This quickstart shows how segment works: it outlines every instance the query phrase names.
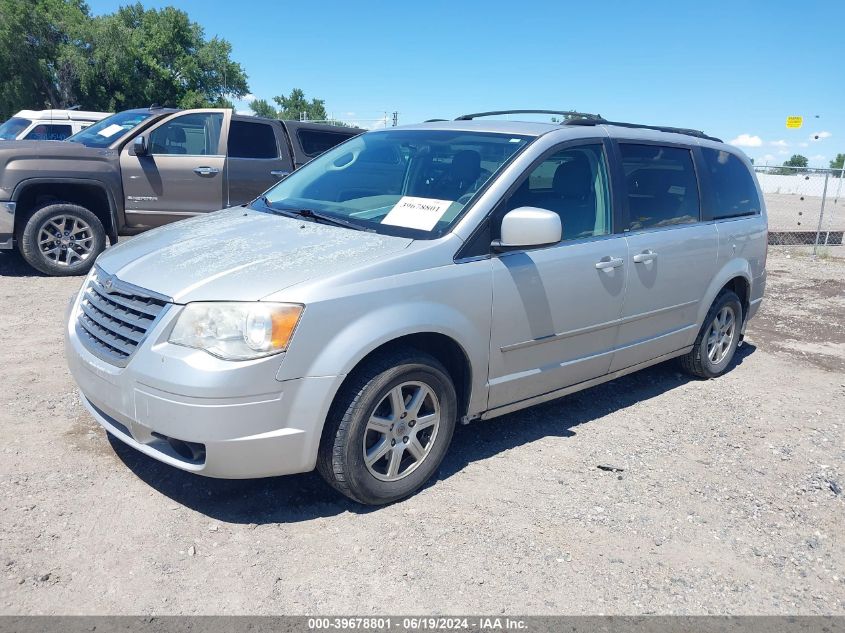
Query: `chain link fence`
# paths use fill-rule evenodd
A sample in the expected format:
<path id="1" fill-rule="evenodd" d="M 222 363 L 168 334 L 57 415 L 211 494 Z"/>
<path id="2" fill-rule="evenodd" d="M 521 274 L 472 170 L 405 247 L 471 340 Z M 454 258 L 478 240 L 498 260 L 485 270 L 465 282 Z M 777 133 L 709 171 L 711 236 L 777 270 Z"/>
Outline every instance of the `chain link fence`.
<path id="1" fill-rule="evenodd" d="M 768 213 L 769 233 L 769 243 L 773 245 L 794 245 L 813 246 L 814 255 L 820 247 L 842 245 L 845 228 L 845 185 L 842 170 L 788 167 L 784 166 L 756 166 L 755 170 L 764 196 Z"/>

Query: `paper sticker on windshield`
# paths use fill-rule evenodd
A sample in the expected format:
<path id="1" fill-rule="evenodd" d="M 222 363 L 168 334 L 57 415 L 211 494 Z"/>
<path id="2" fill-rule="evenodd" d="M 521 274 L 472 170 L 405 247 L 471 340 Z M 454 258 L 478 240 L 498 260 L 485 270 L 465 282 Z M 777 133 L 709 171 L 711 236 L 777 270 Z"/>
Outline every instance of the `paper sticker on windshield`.
<path id="1" fill-rule="evenodd" d="M 428 231 L 432 230 L 454 201 L 417 197 L 404 196 L 397 203 L 383 219 L 381 223 L 391 225 Z"/>
<path id="2" fill-rule="evenodd" d="M 112 136 L 119 132 L 123 131 L 124 128 L 120 125 L 116 124 L 112 124 L 101 130 L 97 133 L 100 135 L 107 138 Z"/>

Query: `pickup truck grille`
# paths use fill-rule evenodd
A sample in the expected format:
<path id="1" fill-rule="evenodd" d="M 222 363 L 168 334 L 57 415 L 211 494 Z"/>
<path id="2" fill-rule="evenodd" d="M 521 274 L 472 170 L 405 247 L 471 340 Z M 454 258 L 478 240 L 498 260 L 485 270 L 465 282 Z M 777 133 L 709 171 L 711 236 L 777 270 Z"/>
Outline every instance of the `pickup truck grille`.
<path id="1" fill-rule="evenodd" d="M 84 289 L 78 312 L 76 331 L 83 345 L 96 356 L 114 365 L 124 366 L 169 304 L 165 298 L 139 289 L 97 270 Z"/>

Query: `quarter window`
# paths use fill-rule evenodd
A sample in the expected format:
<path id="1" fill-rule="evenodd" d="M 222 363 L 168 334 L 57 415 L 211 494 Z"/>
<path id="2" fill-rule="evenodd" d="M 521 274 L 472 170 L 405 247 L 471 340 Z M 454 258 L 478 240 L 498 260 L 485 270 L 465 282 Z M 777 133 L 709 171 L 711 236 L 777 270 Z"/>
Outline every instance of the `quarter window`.
<path id="1" fill-rule="evenodd" d="M 230 124 L 228 147 L 228 155 L 232 158 L 242 158 L 269 159 L 278 157 L 278 149 L 275 134 L 272 126 L 268 124 L 233 120 Z"/>
<path id="2" fill-rule="evenodd" d="M 161 155 L 217 155 L 219 151 L 219 143 L 223 119 L 223 115 L 219 113 L 196 113 L 181 116 L 171 120 L 154 130 L 150 136 L 151 153 Z"/>
<path id="3" fill-rule="evenodd" d="M 529 206 L 555 211 L 561 218 L 563 240 L 573 240 L 611 233 L 611 208 L 605 155 L 601 143 L 568 148 L 550 155 L 533 169 L 504 206 L 504 212 L 500 212 L 500 220 L 504 213 L 518 207 Z"/>
<path id="4" fill-rule="evenodd" d="M 625 176 L 624 185 L 627 198 L 629 215 L 626 230 L 631 231 L 697 222 L 700 217 L 698 186 L 691 153 L 688 149 L 666 146 L 629 144 L 621 143 L 620 147 Z"/>
<path id="5" fill-rule="evenodd" d="M 709 214 L 711 218 L 718 219 L 759 214 L 761 210 L 761 204 L 757 189 L 751 174 L 742 160 L 730 152 L 708 148 L 702 148 L 704 163 L 710 177 L 709 181 L 712 189 L 712 198 L 709 202 Z"/>

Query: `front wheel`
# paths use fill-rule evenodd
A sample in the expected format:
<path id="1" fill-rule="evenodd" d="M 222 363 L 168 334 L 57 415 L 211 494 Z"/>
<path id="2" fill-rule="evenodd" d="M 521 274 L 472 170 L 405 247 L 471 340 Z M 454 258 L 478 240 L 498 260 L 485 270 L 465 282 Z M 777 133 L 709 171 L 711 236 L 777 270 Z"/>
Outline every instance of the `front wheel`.
<path id="1" fill-rule="evenodd" d="M 708 379 L 716 377 L 724 373 L 730 365 L 739 343 L 743 319 L 742 305 L 736 294 L 728 289 L 719 294 L 709 310 L 701 329 L 690 352 L 681 358 L 681 364 L 684 370 L 695 376 Z"/>
<path id="2" fill-rule="evenodd" d="M 343 494 L 360 503 L 371 505 L 390 503 L 415 492 L 436 472 L 450 444 L 456 423 L 457 401 L 455 390 L 447 371 L 435 358 L 415 350 L 409 349 L 376 357 L 356 370 L 339 394 L 326 421 L 316 466 L 325 480 Z"/>
<path id="3" fill-rule="evenodd" d="M 105 249 L 106 241 L 105 231 L 101 221 L 94 213 L 81 206 L 64 202 L 53 202 L 42 206 L 34 211 L 27 220 L 18 239 L 19 250 L 27 263 L 37 270 L 47 275 L 56 276 L 82 275 L 88 272 L 99 254 Z"/>

